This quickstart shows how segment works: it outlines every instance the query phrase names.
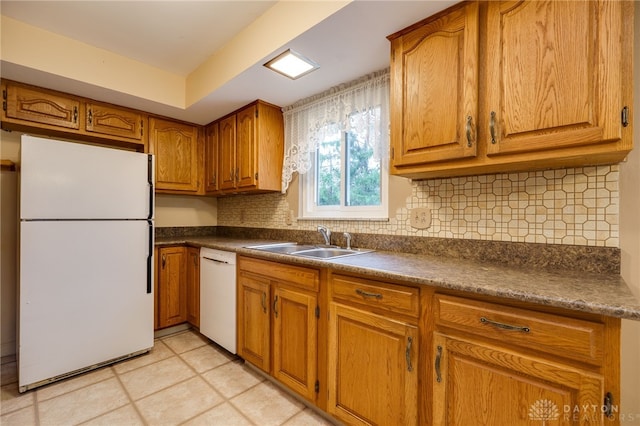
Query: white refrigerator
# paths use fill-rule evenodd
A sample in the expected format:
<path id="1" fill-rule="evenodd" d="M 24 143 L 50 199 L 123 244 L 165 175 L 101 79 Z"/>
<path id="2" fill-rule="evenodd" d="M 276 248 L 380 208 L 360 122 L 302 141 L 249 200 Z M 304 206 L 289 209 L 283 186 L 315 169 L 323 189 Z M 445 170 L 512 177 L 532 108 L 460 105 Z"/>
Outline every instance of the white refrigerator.
<path id="1" fill-rule="evenodd" d="M 20 392 L 148 351 L 153 345 L 153 323 L 154 167 L 152 155 L 70 142 L 23 136 L 21 143 L 20 166 L 19 286 L 18 305 L 18 376 Z"/>

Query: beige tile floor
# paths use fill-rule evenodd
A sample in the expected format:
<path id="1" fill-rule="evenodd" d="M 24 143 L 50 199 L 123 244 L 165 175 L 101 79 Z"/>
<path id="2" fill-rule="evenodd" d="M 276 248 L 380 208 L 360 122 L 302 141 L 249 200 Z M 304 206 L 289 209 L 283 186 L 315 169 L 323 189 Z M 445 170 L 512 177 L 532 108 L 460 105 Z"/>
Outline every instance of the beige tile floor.
<path id="1" fill-rule="evenodd" d="M 110 426 L 141 425 L 220 425 L 227 426 L 256 425 L 311 426 L 332 424 L 250 368 L 238 359 L 194 331 L 189 330 L 157 339 L 152 351 L 145 355 L 20 394 L 17 389 L 16 359 L 3 359 L 1 371 L 1 411 L 0 424 L 6 426 L 53 425 L 106 425 Z"/>

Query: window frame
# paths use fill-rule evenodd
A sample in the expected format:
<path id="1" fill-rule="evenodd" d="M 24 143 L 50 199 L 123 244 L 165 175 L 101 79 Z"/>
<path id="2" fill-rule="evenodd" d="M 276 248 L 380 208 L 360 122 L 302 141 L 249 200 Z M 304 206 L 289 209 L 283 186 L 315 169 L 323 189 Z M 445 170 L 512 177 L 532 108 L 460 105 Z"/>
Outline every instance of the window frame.
<path id="1" fill-rule="evenodd" d="M 318 148 L 312 155 L 312 168 L 306 173 L 300 176 L 300 219 L 360 220 L 388 220 L 389 216 L 388 205 L 388 182 L 389 178 L 388 159 L 383 150 L 380 155 L 380 204 L 373 206 L 346 206 L 347 182 L 347 156 L 348 132 L 342 131 L 340 141 L 340 188 L 340 205 L 322 206 L 317 205 L 318 195 L 318 169 L 317 165 L 318 157 Z"/>

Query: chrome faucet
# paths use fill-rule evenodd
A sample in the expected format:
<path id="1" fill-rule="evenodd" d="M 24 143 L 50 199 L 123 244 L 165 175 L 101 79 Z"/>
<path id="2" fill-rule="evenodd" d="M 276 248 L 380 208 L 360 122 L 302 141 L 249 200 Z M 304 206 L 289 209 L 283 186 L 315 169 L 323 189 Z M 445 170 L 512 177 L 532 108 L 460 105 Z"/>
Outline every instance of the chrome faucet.
<path id="1" fill-rule="evenodd" d="M 323 236 L 326 245 L 330 245 L 331 231 L 326 227 L 322 225 L 317 226 L 317 231 Z"/>
<path id="2" fill-rule="evenodd" d="M 343 236 L 345 237 L 346 241 L 346 249 L 351 250 L 351 241 L 352 237 L 350 233 L 346 232 L 344 232 Z"/>

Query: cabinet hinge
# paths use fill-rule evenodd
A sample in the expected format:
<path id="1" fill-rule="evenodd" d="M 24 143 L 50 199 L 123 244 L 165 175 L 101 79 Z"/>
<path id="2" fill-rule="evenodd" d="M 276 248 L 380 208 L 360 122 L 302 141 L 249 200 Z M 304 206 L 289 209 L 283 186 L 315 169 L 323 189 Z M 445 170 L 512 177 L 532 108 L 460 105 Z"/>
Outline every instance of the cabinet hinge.
<path id="1" fill-rule="evenodd" d="M 316 380 L 315 384 L 314 389 L 316 393 L 319 393 L 320 383 L 319 385 L 319 380 Z"/>
<path id="2" fill-rule="evenodd" d="M 315 310 L 315 314 L 316 318 L 320 319 L 320 310 L 319 306 L 316 306 Z"/>
<path id="3" fill-rule="evenodd" d="M 257 182 L 258 178 L 258 172 L 256 172 L 255 175 L 255 179 Z"/>
<path id="4" fill-rule="evenodd" d="M 629 124 L 629 118 L 628 116 L 629 110 L 628 106 L 624 106 L 621 112 L 621 122 L 623 127 L 627 127 Z"/>

